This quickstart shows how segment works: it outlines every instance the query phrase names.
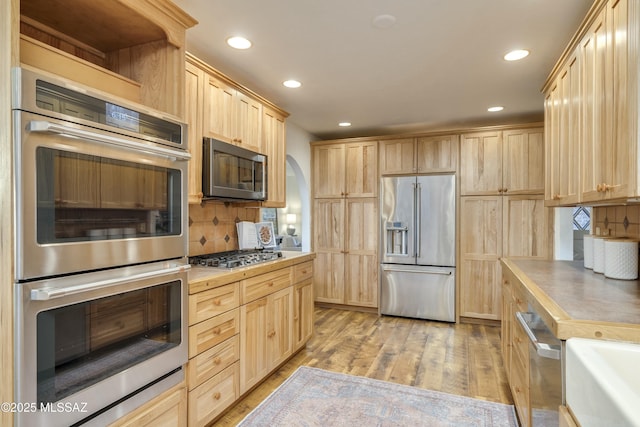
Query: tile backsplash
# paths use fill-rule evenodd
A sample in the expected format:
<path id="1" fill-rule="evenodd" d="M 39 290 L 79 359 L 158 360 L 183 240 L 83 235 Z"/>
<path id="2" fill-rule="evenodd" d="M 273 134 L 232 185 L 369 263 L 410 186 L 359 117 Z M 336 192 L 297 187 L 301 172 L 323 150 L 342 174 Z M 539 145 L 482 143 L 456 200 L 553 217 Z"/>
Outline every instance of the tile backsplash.
<path id="1" fill-rule="evenodd" d="M 203 204 L 189 204 L 189 256 L 193 256 L 217 252 L 229 251 L 238 249 L 238 243 L 236 223 L 242 221 L 259 222 L 260 208 L 245 208 L 222 202 L 208 201 Z"/>
<path id="2" fill-rule="evenodd" d="M 640 238 L 640 205 L 631 205 L 627 206 L 594 207 L 592 212 L 592 233 L 596 235 L 609 235 L 619 237 Z"/>

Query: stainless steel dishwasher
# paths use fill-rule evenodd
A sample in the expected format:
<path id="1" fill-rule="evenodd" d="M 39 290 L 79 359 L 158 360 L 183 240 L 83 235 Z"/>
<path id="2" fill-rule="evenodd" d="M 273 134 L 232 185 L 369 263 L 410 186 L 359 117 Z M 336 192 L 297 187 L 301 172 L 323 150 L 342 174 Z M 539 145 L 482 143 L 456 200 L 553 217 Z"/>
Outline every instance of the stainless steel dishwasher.
<path id="1" fill-rule="evenodd" d="M 557 427 L 559 423 L 559 407 L 564 401 L 563 363 L 564 347 L 564 342 L 556 338 L 541 318 L 533 309 L 530 304 L 527 312 L 517 312 L 515 316 L 529 338 L 529 359 L 530 363 L 529 380 L 531 412 L 531 422 L 533 427 Z"/>

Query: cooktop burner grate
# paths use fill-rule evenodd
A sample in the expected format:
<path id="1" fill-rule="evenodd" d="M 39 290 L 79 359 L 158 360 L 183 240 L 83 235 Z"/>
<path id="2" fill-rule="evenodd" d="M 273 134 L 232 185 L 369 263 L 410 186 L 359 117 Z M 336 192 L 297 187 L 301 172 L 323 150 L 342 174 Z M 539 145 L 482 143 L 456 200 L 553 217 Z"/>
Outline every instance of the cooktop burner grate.
<path id="1" fill-rule="evenodd" d="M 226 269 L 230 269 L 252 265 L 278 259 L 283 256 L 280 251 L 262 250 L 257 249 L 255 250 L 240 250 L 216 253 L 189 257 L 189 263 L 196 266 L 201 266 Z"/>

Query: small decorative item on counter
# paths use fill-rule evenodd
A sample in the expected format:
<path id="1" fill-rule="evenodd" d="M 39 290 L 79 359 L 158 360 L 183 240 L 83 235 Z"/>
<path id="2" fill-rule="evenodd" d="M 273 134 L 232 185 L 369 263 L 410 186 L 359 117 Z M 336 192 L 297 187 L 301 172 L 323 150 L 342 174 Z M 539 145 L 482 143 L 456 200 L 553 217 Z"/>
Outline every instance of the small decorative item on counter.
<path id="1" fill-rule="evenodd" d="M 593 271 L 596 273 L 604 273 L 605 255 L 604 247 L 605 237 L 599 236 L 594 236 L 593 241 Z"/>
<path id="2" fill-rule="evenodd" d="M 584 257 L 584 267 L 588 269 L 593 269 L 593 254 L 594 248 L 593 246 L 594 236 L 590 234 L 585 234 L 583 239 Z"/>
<path id="3" fill-rule="evenodd" d="M 639 259 L 639 246 L 637 240 L 627 239 L 608 239 L 604 241 L 604 261 L 605 259 L 604 272 L 605 276 L 612 279 L 635 280 L 638 278 Z"/>

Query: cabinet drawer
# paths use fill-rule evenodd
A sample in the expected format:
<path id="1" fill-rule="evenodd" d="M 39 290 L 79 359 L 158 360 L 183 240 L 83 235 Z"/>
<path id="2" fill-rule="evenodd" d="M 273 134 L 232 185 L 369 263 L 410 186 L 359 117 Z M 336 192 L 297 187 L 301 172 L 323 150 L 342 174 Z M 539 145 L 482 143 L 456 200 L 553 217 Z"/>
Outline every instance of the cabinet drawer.
<path id="1" fill-rule="evenodd" d="M 309 261 L 293 266 L 293 283 L 298 283 L 304 280 L 309 279 L 313 276 L 313 261 Z"/>
<path id="2" fill-rule="evenodd" d="M 245 304 L 285 288 L 291 284 L 291 268 L 285 268 L 243 280 L 241 283 L 242 300 L 242 304 Z"/>
<path id="3" fill-rule="evenodd" d="M 189 327 L 189 358 L 192 358 L 222 342 L 231 337 L 239 332 L 239 309 L 235 309 L 205 321 L 199 323 L 193 326 Z"/>
<path id="4" fill-rule="evenodd" d="M 232 366 L 230 366 L 189 393 L 188 404 L 188 426 L 204 426 L 211 422 L 214 418 L 231 405 L 232 405 L 239 396 L 239 362 L 235 362 Z"/>
<path id="5" fill-rule="evenodd" d="M 526 333 L 519 322 L 514 318 L 513 321 L 512 331 L 513 335 L 513 357 L 519 357 L 521 361 L 524 365 L 528 367 L 529 353 L 529 339 Z"/>
<path id="6" fill-rule="evenodd" d="M 528 368 L 523 365 L 521 360 L 517 357 L 514 357 L 511 363 L 511 367 L 510 384 L 515 406 L 520 420 L 521 427 L 530 427 L 530 411 L 528 379 Z"/>
<path id="7" fill-rule="evenodd" d="M 239 335 L 234 336 L 191 359 L 188 364 L 187 376 L 187 380 L 189 391 L 193 389 L 231 365 L 239 359 Z"/>
<path id="8" fill-rule="evenodd" d="M 237 282 L 231 284 L 212 289 L 189 296 L 189 325 L 193 325 L 235 308 L 239 307 L 239 283 Z"/>

